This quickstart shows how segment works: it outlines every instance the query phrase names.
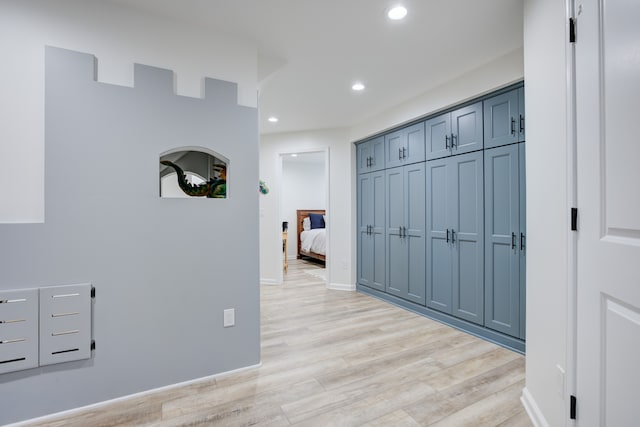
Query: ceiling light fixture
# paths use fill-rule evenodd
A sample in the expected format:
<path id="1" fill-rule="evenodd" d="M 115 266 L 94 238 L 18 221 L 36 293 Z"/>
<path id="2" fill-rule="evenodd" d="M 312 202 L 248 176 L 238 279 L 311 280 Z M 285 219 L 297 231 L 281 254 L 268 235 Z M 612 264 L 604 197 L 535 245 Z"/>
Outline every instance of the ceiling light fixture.
<path id="1" fill-rule="evenodd" d="M 405 7 L 401 6 L 397 6 L 390 9 L 387 14 L 388 18 L 392 20 L 400 20 L 404 18 L 407 14 L 407 10 Z"/>
<path id="2" fill-rule="evenodd" d="M 295 153 L 294 153 L 290 155 L 292 156 L 290 157 L 296 157 L 299 155 Z"/>
<path id="3" fill-rule="evenodd" d="M 352 85 L 352 90 L 357 91 L 361 91 L 365 89 L 365 87 L 363 83 L 357 82 Z"/>
<path id="4" fill-rule="evenodd" d="M 280 120 L 276 117 L 272 117 L 274 116 L 268 118 L 268 121 L 272 123 L 276 123 Z"/>

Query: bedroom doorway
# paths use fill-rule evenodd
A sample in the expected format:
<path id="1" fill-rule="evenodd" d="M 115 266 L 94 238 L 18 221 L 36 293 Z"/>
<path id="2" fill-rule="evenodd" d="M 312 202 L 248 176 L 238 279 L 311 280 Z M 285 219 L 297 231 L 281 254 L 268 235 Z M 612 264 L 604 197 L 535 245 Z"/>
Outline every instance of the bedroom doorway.
<path id="1" fill-rule="evenodd" d="M 327 250 L 328 245 L 327 228 L 328 188 L 328 151 L 281 153 L 281 183 L 280 216 L 283 226 L 283 241 L 285 236 L 284 230 L 286 226 L 286 254 L 283 247 L 283 264 L 284 274 L 287 274 L 287 260 L 297 260 L 296 265 L 298 270 L 305 270 L 306 264 L 310 274 L 316 277 L 320 277 L 327 281 L 325 265 L 328 261 Z M 308 231 L 300 239 L 301 231 Z M 306 210 L 311 212 L 305 215 Z"/>

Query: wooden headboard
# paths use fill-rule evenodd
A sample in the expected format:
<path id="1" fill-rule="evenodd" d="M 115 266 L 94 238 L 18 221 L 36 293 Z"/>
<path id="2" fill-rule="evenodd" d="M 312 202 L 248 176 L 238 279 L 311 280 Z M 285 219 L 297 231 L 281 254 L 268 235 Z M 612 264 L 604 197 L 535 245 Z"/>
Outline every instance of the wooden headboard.
<path id="1" fill-rule="evenodd" d="M 301 254 L 325 261 L 325 256 L 320 254 L 316 254 L 312 252 L 308 253 L 301 251 L 300 235 L 303 231 L 303 222 L 304 218 L 309 216 L 310 213 L 313 213 L 325 215 L 327 211 L 323 210 L 297 210 L 297 234 L 298 238 L 297 247 L 298 258 L 300 258 Z"/>

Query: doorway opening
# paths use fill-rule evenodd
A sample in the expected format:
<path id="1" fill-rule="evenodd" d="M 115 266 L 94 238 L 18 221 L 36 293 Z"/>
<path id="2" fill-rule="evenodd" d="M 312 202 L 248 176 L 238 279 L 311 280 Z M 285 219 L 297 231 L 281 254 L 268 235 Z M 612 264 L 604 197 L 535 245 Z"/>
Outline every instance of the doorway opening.
<path id="1" fill-rule="evenodd" d="M 285 153 L 281 154 L 281 195 L 279 208 L 283 231 L 283 274 L 289 274 L 288 260 L 297 260 L 294 267 L 298 273 L 302 272 L 327 280 L 325 267 L 328 261 L 328 236 L 329 232 L 328 191 L 328 164 L 326 151 L 314 151 L 310 152 Z"/>

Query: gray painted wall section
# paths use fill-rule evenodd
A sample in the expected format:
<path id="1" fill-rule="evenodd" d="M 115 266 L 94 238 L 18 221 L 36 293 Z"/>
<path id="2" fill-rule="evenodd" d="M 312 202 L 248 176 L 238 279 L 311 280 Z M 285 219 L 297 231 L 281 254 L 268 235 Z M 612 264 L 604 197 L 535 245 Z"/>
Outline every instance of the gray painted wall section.
<path id="1" fill-rule="evenodd" d="M 0 375 L 0 425 L 259 363 L 258 180 L 258 146 L 257 109 L 237 105 L 236 84 L 206 78 L 204 100 L 174 95 L 172 71 L 135 65 L 135 88 L 114 86 L 95 82 L 95 58 L 91 55 L 54 48 L 46 48 L 45 141 L 45 224 L 0 225 L 0 290 L 92 282 L 98 292 L 94 307 L 94 337 L 98 348 L 91 359 Z M 161 199 L 158 195 L 159 154 L 179 146 L 203 146 L 228 157 L 228 199 Z M 236 308 L 236 327 L 223 328 L 223 312 L 227 308 Z"/>

